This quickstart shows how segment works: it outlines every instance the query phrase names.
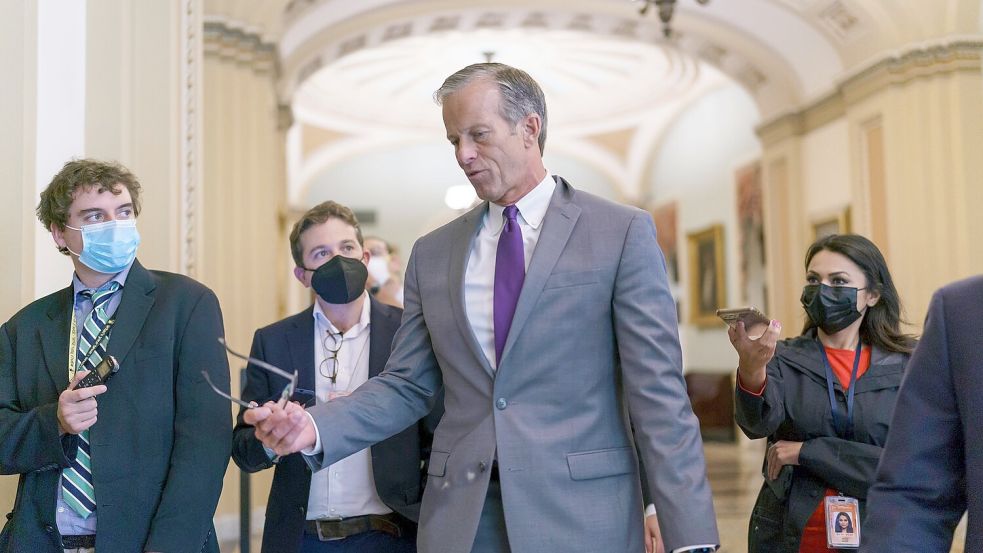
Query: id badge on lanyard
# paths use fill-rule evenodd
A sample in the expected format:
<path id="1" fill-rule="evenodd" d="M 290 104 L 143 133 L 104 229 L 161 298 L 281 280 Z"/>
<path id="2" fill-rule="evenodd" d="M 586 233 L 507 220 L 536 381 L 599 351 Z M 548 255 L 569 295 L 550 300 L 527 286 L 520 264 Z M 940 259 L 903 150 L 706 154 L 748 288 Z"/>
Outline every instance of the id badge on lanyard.
<path id="1" fill-rule="evenodd" d="M 849 549 L 860 548 L 860 527 L 859 504 L 858 499 L 840 494 L 826 497 L 824 503 L 827 542 L 828 548 Z M 849 386 L 846 395 L 846 416 L 841 418 L 840 409 L 835 397 L 833 372 L 823 345 L 817 340 L 824 364 L 833 425 L 838 436 L 844 439 L 853 439 L 853 410 L 855 389 L 862 349 L 862 342 L 858 340 Z"/>
<path id="2" fill-rule="evenodd" d="M 828 548 L 849 549 L 859 548 L 860 542 L 860 527 L 859 506 L 858 499 L 839 495 L 826 497 L 824 507 L 826 523 L 827 544 Z"/>

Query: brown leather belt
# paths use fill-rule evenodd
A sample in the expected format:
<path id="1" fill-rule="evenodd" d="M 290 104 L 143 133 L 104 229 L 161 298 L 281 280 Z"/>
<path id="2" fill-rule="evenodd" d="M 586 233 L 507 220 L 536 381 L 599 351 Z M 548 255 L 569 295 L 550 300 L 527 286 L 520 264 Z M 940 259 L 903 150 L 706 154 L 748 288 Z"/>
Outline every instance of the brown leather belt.
<path id="1" fill-rule="evenodd" d="M 95 535 L 64 535 L 62 538 L 63 549 L 94 548 L 96 539 Z"/>
<path id="2" fill-rule="evenodd" d="M 403 534 L 402 524 L 399 516 L 395 512 L 383 515 L 366 515 L 333 520 L 308 520 L 305 524 L 305 533 L 316 536 L 323 541 L 344 538 L 370 531 L 378 531 L 400 538 Z"/>

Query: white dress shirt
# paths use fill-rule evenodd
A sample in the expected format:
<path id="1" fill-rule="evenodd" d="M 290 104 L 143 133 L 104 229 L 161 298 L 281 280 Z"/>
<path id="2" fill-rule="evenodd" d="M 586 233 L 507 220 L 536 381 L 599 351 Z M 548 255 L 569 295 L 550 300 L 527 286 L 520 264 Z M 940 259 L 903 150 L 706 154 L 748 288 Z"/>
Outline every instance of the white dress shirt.
<path id="1" fill-rule="evenodd" d="M 469 257 L 464 280 L 465 307 L 468 320 L 476 338 L 490 364 L 494 369 L 497 365 L 495 350 L 493 309 L 494 303 L 494 280 L 498 240 L 504 226 L 504 207 L 490 202 Z M 515 204 L 518 210 L 517 220 L 521 228 L 524 251 L 524 263 L 527 270 L 540 235 L 543 221 L 557 183 L 547 171 L 546 177 Z"/>
<path id="2" fill-rule="evenodd" d="M 381 501 L 376 489 L 372 468 L 370 449 L 366 448 L 331 465 L 327 469 L 312 473 L 307 513 L 307 520 L 327 519 L 375 514 L 385 514 L 393 511 Z M 315 323 L 315 391 L 317 403 L 328 402 L 334 395 L 346 395 L 367 381 L 369 372 L 370 300 L 364 295 L 363 309 L 358 323 L 342 335 L 338 352 L 336 382 L 332 383 L 328 377 L 332 371 L 332 364 L 324 344 L 333 350 L 338 348 L 338 340 L 328 336 L 328 331 L 335 336 L 340 334 L 338 330 L 325 316 L 319 303 L 315 301 L 313 312 Z"/>

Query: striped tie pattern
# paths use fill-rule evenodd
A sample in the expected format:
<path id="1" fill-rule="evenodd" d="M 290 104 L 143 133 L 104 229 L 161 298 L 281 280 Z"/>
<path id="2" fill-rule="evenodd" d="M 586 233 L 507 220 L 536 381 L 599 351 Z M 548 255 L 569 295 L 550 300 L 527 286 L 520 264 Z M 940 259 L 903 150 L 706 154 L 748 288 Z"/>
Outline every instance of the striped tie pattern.
<path id="1" fill-rule="evenodd" d="M 82 290 L 78 295 L 92 300 L 93 309 L 85 319 L 78 333 L 78 353 L 79 363 L 76 370 L 93 370 L 105 356 L 108 333 L 96 346 L 88 358 L 84 358 L 109 319 L 106 309 L 108 302 L 119 288 L 119 283 L 114 281 L 95 291 Z M 78 434 L 79 442 L 76 455 L 67 468 L 63 469 L 62 476 L 63 500 L 84 519 L 88 518 L 96 508 L 90 456 L 89 429 Z"/>

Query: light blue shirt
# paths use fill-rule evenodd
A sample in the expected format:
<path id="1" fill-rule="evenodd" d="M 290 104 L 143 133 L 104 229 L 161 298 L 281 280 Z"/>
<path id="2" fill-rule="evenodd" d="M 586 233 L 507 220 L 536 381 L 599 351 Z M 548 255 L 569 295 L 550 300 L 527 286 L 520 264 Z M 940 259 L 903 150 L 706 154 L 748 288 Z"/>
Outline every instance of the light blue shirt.
<path id="1" fill-rule="evenodd" d="M 65 502 L 62 497 L 63 491 L 59 477 L 56 510 L 56 522 L 61 535 L 92 535 L 96 534 L 97 512 L 94 512 L 85 520 Z M 74 308 L 76 320 L 79 326 L 92 311 L 93 305 L 91 299 L 78 296 L 84 290 L 92 290 L 80 281 L 76 273 L 73 277 L 73 286 Z M 120 303 L 122 296 L 122 289 L 127 276 L 132 265 L 132 263 L 105 283 L 116 281 L 120 287 L 109 300 L 106 309 L 108 314 L 114 314 Z M 65 365 L 67 371 L 67 359 Z M 98 498 L 98 490 L 96 492 Z"/>

